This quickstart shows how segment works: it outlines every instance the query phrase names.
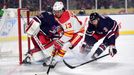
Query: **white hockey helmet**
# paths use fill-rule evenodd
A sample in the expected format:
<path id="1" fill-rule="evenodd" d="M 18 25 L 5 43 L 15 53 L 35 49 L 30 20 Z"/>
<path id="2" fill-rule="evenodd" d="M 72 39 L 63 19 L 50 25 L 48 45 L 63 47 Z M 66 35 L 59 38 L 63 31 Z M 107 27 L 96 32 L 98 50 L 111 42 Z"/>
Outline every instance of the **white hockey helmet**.
<path id="1" fill-rule="evenodd" d="M 54 3 L 53 8 L 54 11 L 58 11 L 63 9 L 64 7 L 63 2 L 59 1 L 58 1 Z"/>

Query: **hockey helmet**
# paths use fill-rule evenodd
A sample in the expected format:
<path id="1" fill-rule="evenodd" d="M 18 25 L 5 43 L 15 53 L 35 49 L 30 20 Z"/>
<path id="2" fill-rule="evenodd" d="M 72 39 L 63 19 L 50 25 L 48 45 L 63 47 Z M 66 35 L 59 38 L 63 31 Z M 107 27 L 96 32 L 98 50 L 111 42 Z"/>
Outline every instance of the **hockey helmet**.
<path id="1" fill-rule="evenodd" d="M 58 1 L 56 2 L 55 2 L 53 6 L 53 10 L 56 11 L 63 10 L 64 7 L 63 2 L 59 1 Z"/>
<path id="2" fill-rule="evenodd" d="M 97 20 L 95 19 L 99 18 L 99 14 L 95 12 L 93 13 L 91 13 L 90 16 L 90 21 Z"/>
<path id="3" fill-rule="evenodd" d="M 46 8 L 47 13 L 48 12 L 52 12 L 52 8 L 49 4 Z"/>

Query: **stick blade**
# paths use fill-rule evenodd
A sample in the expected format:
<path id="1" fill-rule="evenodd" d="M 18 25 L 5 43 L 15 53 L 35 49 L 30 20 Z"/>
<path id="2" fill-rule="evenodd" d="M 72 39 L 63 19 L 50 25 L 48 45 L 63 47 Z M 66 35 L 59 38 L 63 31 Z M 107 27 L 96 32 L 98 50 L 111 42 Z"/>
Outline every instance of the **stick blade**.
<path id="1" fill-rule="evenodd" d="M 79 67 L 88 63 L 90 63 L 102 58 L 108 56 L 109 54 L 110 53 L 103 55 L 99 57 L 88 61 L 78 65 L 74 66 L 70 65 L 63 59 L 64 64 L 68 67 L 72 69 L 77 68 L 75 67 Z"/>
<path id="2" fill-rule="evenodd" d="M 77 67 L 69 65 L 64 59 L 63 59 L 64 64 L 70 68 L 73 69 Z"/>

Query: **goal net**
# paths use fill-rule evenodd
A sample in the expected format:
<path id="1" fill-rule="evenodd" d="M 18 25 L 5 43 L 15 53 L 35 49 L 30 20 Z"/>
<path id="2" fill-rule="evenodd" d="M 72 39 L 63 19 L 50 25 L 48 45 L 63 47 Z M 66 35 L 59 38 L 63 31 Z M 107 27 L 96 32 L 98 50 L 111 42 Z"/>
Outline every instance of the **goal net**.
<path id="1" fill-rule="evenodd" d="M 4 12 L 2 17 L 0 19 L 0 59 L 4 58 L 11 59 L 9 58 L 13 58 L 17 59 L 15 60 L 16 61 L 12 60 L 17 63 L 22 64 L 22 60 L 24 59 L 24 55 L 30 48 L 30 37 L 29 39 L 25 33 L 25 26 L 29 21 L 30 17 L 29 19 L 29 10 L 25 9 L 17 9 L 9 8 L 7 9 L 3 9 Z"/>

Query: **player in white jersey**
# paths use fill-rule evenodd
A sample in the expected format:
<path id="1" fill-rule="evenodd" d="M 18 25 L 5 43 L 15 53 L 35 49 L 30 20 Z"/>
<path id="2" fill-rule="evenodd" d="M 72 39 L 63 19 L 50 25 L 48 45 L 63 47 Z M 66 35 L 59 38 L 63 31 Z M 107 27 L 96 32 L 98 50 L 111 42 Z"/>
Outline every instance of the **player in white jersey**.
<path id="1" fill-rule="evenodd" d="M 78 18 L 73 13 L 68 10 L 65 9 L 63 3 L 64 2 L 58 1 L 54 3 L 53 8 L 53 12 L 57 21 L 59 22 L 64 31 L 63 36 L 59 39 L 54 42 L 54 45 L 56 49 L 56 54 L 53 60 L 52 65 L 55 65 L 56 62 L 61 61 L 61 60 L 64 56 L 67 50 L 72 49 L 79 43 L 83 36 L 84 31 L 84 27 L 82 26 L 82 22 L 78 20 Z"/>

